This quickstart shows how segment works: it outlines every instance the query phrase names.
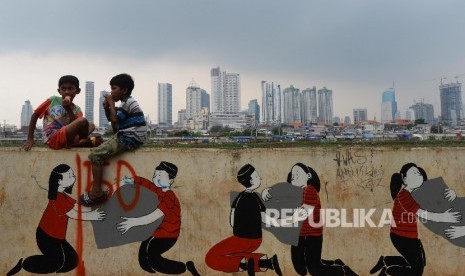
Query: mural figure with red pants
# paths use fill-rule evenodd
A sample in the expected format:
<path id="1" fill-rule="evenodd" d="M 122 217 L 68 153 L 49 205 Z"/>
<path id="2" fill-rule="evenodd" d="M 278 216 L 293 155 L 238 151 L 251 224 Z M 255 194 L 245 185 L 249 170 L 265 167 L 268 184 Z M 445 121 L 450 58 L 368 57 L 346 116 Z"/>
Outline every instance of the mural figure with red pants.
<path id="1" fill-rule="evenodd" d="M 266 209 L 259 195 L 254 191 L 261 185 L 261 178 L 253 166 L 249 164 L 245 164 L 238 172 L 237 179 L 245 188 L 234 200 L 231 207 L 230 223 L 233 228 L 233 236 L 226 239 L 213 246 L 208 252 L 205 259 L 206 264 L 212 269 L 230 273 L 241 271 L 247 271 L 249 275 L 255 275 L 255 272 L 269 269 L 274 270 L 277 275 L 283 275 L 279 265 L 277 255 L 273 255 L 272 258 L 267 258 L 265 254 L 255 252 L 262 243 L 262 221 L 267 222 L 274 220 L 281 226 L 291 224 L 306 218 L 307 214 L 303 209 L 299 209 L 290 217 L 277 221 L 271 218 L 265 213 Z"/>
<path id="2" fill-rule="evenodd" d="M 117 225 L 118 230 L 123 234 L 133 227 L 149 224 L 161 219 L 162 221 L 151 237 L 142 242 L 139 251 L 139 263 L 142 269 L 150 273 L 160 272 L 167 274 L 181 274 L 188 270 L 193 276 L 200 275 L 196 269 L 193 262 L 189 261 L 185 263 L 164 258 L 162 254 L 166 252 L 174 246 L 179 236 L 181 227 L 181 210 L 179 200 L 171 188 L 177 173 L 178 169 L 176 165 L 168 162 L 162 161 L 155 169 L 152 181 L 141 177 L 134 177 L 134 185 L 140 185 L 152 191 L 158 195 L 159 204 L 157 208 L 152 212 L 144 216 L 138 217 L 122 217 L 123 221 Z"/>
<path id="3" fill-rule="evenodd" d="M 460 216 L 459 212 L 453 212 L 449 209 L 442 213 L 436 213 L 421 209 L 421 207 L 412 196 L 412 192 L 420 188 L 427 179 L 426 172 L 420 167 L 413 163 L 408 163 L 401 168 L 400 173 L 393 173 L 390 184 L 391 196 L 394 200 L 392 212 L 393 216 L 393 221 L 391 225 L 390 238 L 394 246 L 402 256 L 381 256 L 376 264 L 370 271 L 371 275 L 380 271 L 378 275 L 403 275 L 416 276 L 423 275 L 426 259 L 421 240 L 418 238 L 417 217 L 430 221 L 446 223 L 456 223 L 460 221 Z M 445 193 L 445 198 L 455 198 L 455 191 L 447 189 Z"/>
<path id="4" fill-rule="evenodd" d="M 28 257 L 24 259 L 20 259 L 16 266 L 9 271 L 6 275 L 13 275 L 17 273 L 22 269 L 32 273 L 44 274 L 49 273 L 62 273 L 70 271 L 76 268 L 78 264 L 78 257 L 77 253 L 74 249 L 66 240 L 68 218 L 86 220 L 103 220 L 105 214 L 97 209 L 93 210 L 87 207 L 81 206 L 81 217 L 78 216 L 78 206 L 75 199 L 71 198 L 68 194 L 72 194 L 72 189 L 76 179 L 74 172 L 67 164 L 60 164 L 53 169 L 49 178 L 48 196 L 49 202 L 43 214 L 36 232 L 36 238 L 37 244 L 42 254 Z"/>

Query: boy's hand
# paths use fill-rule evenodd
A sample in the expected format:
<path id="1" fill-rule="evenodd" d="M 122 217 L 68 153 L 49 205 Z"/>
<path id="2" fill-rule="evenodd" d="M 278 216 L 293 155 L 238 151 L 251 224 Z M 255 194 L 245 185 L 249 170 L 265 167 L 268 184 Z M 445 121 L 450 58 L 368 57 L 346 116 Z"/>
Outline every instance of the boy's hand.
<path id="1" fill-rule="evenodd" d="M 103 103 L 103 107 L 106 109 L 110 108 L 110 106 L 114 106 L 115 104 L 113 97 L 112 97 L 110 93 L 109 95 L 105 96 Z"/>
<path id="2" fill-rule="evenodd" d="M 70 107 L 71 103 L 71 98 L 70 96 L 66 96 L 62 101 L 62 105 L 65 107 Z"/>
<path id="3" fill-rule="evenodd" d="M 35 142 L 34 143 L 34 139 L 28 139 L 24 145 L 22 147 L 23 150 L 28 151 L 30 150 Z"/>

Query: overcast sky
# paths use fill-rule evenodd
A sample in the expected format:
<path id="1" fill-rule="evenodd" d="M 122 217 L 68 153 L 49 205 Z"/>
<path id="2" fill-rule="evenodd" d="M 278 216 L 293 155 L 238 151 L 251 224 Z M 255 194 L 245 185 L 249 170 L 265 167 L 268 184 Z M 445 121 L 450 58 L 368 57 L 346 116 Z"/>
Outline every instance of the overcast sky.
<path id="1" fill-rule="evenodd" d="M 75 74 L 80 80 L 83 91 L 85 81 L 94 81 L 96 98 L 102 89 L 109 90 L 109 81 L 112 76 L 124 72 L 131 74 L 135 80 L 134 98 L 140 102 L 145 113 L 149 115 L 153 123 L 157 123 L 157 82 L 173 83 L 173 120 L 177 121 L 177 111 L 185 107 L 185 91 L 191 80 L 210 93 L 210 68 L 220 66 L 224 71 L 241 74 L 242 90 L 241 100 L 243 110 L 251 99 L 261 100 L 260 80 L 278 82 L 283 89 L 291 85 L 301 89 L 316 86 L 318 90 L 324 86 L 333 90 L 334 115 L 343 118 L 352 113 L 353 108 L 367 108 L 370 119 L 381 117 L 381 93 L 395 83 L 396 95 L 399 107 L 403 112 L 416 101 L 434 104 L 436 117 L 441 112 L 438 87 L 441 77 L 449 78 L 444 82 L 456 81 L 454 76 L 461 75 L 460 81 L 465 81 L 465 28 L 465 1 L 461 0 L 382 0 L 351 0 L 329 1 L 295 0 L 183 0 L 169 1 L 147 0 L 128 1 L 116 0 L 81 1 L 61 0 L 0 0 L 0 90 L 3 98 L 0 102 L 0 121 L 20 125 L 21 106 L 29 99 L 35 108 L 48 97 L 56 93 L 58 77 L 67 74 Z M 82 92 L 75 100 L 84 110 L 84 96 Z M 95 119 L 99 110 L 95 99 Z"/>

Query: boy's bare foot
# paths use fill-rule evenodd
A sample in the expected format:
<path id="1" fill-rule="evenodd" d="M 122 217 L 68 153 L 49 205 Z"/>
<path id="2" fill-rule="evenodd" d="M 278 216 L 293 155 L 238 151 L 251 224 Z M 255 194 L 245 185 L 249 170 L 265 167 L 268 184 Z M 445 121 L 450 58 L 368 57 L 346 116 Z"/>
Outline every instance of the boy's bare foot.
<path id="1" fill-rule="evenodd" d="M 93 135 L 89 137 L 90 140 L 93 147 L 96 147 L 103 143 L 103 138 L 99 135 Z"/>

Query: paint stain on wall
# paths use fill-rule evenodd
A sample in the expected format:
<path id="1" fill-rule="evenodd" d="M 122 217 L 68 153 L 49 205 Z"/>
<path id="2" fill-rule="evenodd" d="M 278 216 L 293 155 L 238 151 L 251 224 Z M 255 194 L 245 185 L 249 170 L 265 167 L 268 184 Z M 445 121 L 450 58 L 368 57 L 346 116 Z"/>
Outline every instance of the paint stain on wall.
<path id="1" fill-rule="evenodd" d="M 6 196 L 5 188 L 3 186 L 0 190 L 0 207 L 2 207 L 4 203 Z"/>

